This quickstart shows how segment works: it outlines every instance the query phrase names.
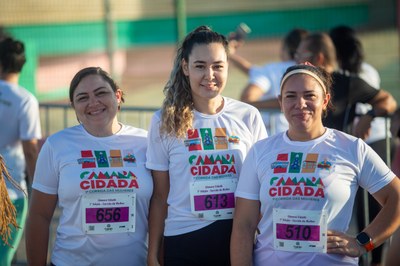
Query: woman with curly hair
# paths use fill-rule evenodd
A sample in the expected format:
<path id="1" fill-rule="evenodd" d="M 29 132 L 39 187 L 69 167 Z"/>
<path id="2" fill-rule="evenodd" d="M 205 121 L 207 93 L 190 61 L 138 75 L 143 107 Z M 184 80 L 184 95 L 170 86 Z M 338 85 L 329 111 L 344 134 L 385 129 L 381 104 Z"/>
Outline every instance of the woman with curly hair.
<path id="1" fill-rule="evenodd" d="M 225 37 L 206 26 L 200 26 L 186 36 L 178 50 L 171 76 L 164 89 L 165 99 L 161 109 L 153 116 L 149 132 L 149 140 L 146 166 L 152 170 L 154 189 L 151 201 L 149 219 L 149 244 L 148 265 L 158 265 L 163 262 L 167 265 L 230 265 L 229 254 L 229 245 L 234 207 L 234 193 L 242 162 L 251 146 L 257 141 L 268 136 L 258 109 L 249 105 L 221 95 L 227 81 L 228 71 L 228 43 Z"/>

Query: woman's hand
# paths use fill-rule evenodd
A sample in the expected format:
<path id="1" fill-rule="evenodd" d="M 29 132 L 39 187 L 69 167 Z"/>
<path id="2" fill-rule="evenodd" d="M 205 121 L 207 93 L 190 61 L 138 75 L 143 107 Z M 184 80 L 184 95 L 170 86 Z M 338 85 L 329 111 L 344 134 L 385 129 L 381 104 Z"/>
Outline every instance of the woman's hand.
<path id="1" fill-rule="evenodd" d="M 352 257 L 359 257 L 363 255 L 366 251 L 364 247 L 360 246 L 357 242 L 355 237 L 336 231 L 330 230 L 328 230 L 327 243 L 327 253 L 340 254 Z"/>

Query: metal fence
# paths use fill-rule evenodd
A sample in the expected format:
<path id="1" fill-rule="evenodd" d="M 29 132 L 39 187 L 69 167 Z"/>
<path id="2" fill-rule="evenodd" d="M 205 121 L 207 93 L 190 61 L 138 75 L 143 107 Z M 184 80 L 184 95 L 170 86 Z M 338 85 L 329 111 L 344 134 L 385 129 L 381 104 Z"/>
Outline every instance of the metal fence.
<path id="1" fill-rule="evenodd" d="M 42 128 L 42 132 L 45 137 L 50 135 L 65 128 L 78 124 L 75 113 L 70 104 L 62 104 L 44 103 L 40 103 L 40 112 Z M 118 116 L 120 122 L 144 129 L 147 129 L 149 125 L 151 117 L 155 111 L 156 111 L 160 108 L 150 107 L 144 107 L 122 106 Z"/>

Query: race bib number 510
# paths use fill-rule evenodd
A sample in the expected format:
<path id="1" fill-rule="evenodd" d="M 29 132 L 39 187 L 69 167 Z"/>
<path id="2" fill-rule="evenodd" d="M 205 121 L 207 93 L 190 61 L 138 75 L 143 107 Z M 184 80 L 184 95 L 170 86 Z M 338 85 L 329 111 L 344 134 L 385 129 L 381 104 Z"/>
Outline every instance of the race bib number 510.
<path id="1" fill-rule="evenodd" d="M 327 232 L 327 216 L 325 211 L 296 210 L 282 209 L 276 209 L 273 210 L 273 224 L 274 246 L 276 250 L 299 252 L 326 252 Z"/>

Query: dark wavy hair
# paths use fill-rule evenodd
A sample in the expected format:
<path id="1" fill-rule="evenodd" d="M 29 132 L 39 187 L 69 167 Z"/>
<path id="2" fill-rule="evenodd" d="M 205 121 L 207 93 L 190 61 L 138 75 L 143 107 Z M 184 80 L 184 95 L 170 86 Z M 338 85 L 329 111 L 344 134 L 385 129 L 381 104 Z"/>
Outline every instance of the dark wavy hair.
<path id="1" fill-rule="evenodd" d="M 332 28 L 329 32 L 329 34 L 334 44 L 336 49 L 336 53 L 338 62 L 341 69 L 353 73 L 357 74 L 360 72 L 362 63 L 364 60 L 364 53 L 361 41 L 358 38 L 354 29 L 344 25 L 343 25 Z"/>
<path id="2" fill-rule="evenodd" d="M 25 50 L 24 44 L 20 41 L 14 39 L 10 37 L 6 37 L 0 41 L 0 65 L 2 73 L 20 73 L 26 61 Z"/>
<path id="3" fill-rule="evenodd" d="M 299 28 L 295 28 L 292 30 L 284 37 L 283 42 L 284 47 L 286 48 L 291 59 L 295 59 L 295 55 L 298 47 L 300 43 L 309 33 L 307 30 Z"/>

